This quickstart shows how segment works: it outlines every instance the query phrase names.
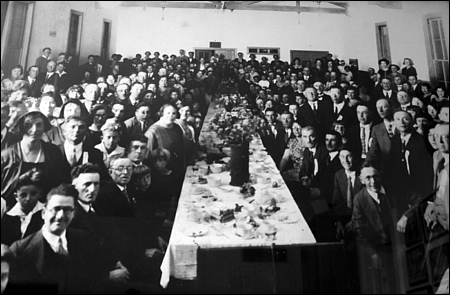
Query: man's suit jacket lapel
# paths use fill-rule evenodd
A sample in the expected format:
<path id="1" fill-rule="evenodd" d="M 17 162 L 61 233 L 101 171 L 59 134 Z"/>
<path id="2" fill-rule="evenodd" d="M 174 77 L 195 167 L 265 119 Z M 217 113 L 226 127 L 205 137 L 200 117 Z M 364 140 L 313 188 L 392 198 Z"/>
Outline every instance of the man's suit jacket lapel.
<path id="1" fill-rule="evenodd" d="M 389 212 L 381 212 L 378 210 L 378 206 L 376 202 L 370 195 L 367 190 L 367 188 L 364 188 L 364 197 L 362 200 L 362 204 L 366 213 L 368 219 L 372 226 L 378 234 L 380 234 L 382 237 L 387 238 L 385 231 L 384 233 L 383 223 L 380 217 L 381 214 L 385 214 Z"/>

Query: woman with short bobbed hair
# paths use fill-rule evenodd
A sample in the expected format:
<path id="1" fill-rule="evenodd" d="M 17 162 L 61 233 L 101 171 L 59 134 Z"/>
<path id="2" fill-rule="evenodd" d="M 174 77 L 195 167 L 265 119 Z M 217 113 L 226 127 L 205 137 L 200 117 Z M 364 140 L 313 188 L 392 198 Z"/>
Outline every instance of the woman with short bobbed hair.
<path id="1" fill-rule="evenodd" d="M 413 60 L 410 58 L 404 58 L 403 65 L 405 65 L 406 66 L 402 68 L 402 74 L 407 78 L 410 76 L 416 76 L 417 78 L 417 72 L 414 66 L 413 67 L 414 63 Z"/>
<path id="2" fill-rule="evenodd" d="M 389 67 L 390 62 L 388 59 L 384 58 L 383 58 L 378 61 L 378 63 L 380 68 L 378 72 L 377 72 L 380 76 L 380 80 L 387 77 L 392 73 Z"/>
<path id="3" fill-rule="evenodd" d="M 51 129 L 51 125 L 48 119 L 40 111 L 32 110 L 22 116 L 18 121 L 19 133 L 22 137 L 22 140 L 7 149 L 2 151 L 1 156 L 1 165 L 2 169 L 1 176 L 1 195 L 6 200 L 8 208 L 11 208 L 15 201 L 13 193 L 21 175 L 35 168 L 41 170 L 43 174 L 43 184 L 44 182 L 43 195 L 49 189 L 70 180 L 70 168 L 64 158 L 59 148 L 52 144 L 43 141 L 42 136 Z"/>

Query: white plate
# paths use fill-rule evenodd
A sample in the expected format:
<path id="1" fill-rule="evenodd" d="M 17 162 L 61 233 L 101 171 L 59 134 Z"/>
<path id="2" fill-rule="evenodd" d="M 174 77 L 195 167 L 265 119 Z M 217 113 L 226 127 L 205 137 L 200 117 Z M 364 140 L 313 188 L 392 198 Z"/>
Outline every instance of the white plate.
<path id="1" fill-rule="evenodd" d="M 277 213 L 273 215 L 272 216 L 271 218 L 285 224 L 289 224 L 296 223 L 299 221 L 299 217 L 292 213 L 291 214 L 285 213 Z"/>
<path id="2" fill-rule="evenodd" d="M 209 230 L 209 227 L 205 225 L 196 225 L 186 229 L 184 232 L 187 236 L 192 237 L 202 236 L 206 234 Z"/>
<path id="3" fill-rule="evenodd" d="M 252 231 L 252 234 L 246 237 L 245 236 L 241 236 L 237 231 L 235 232 L 236 236 L 238 236 L 246 240 L 248 240 L 253 239 L 257 237 L 257 233 L 254 231 Z"/>

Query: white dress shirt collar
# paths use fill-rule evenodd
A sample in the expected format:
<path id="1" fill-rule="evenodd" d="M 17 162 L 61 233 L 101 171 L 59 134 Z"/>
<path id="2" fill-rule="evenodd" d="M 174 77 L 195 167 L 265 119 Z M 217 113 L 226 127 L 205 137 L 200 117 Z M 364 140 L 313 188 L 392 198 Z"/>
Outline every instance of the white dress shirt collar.
<path id="1" fill-rule="evenodd" d="M 344 101 L 338 104 L 334 103 L 334 105 L 333 112 L 336 108 L 338 109 L 337 113 L 339 114 L 343 107 L 344 107 L 345 103 Z"/>
<path id="2" fill-rule="evenodd" d="M 81 202 L 78 199 L 78 203 L 82 209 L 86 212 L 89 212 L 89 210 L 94 211 L 91 205 L 87 204 L 85 204 Z"/>
<path id="3" fill-rule="evenodd" d="M 1 139 L 3 140 L 7 134 L 8 130 L 6 126 L 5 129 L 4 127 L 1 131 Z"/>
<path id="4" fill-rule="evenodd" d="M 20 217 L 21 223 L 21 227 L 20 227 L 22 235 L 22 238 L 27 229 L 33 215 L 35 213 L 43 209 L 44 208 L 44 204 L 40 202 L 38 202 L 35 206 L 28 214 L 24 213 L 21 207 L 19 202 L 17 202 L 11 210 L 9 210 L 6 214 L 10 216 L 15 216 Z"/>
<path id="5" fill-rule="evenodd" d="M 53 234 L 46 229 L 46 225 L 44 225 L 42 229 L 42 233 L 45 240 L 47 241 L 54 252 L 57 253 L 59 252 L 59 240 L 61 237 L 63 247 L 68 253 L 68 245 L 66 235 L 66 230 L 59 236 Z"/>
<path id="6" fill-rule="evenodd" d="M 353 186 L 354 186 L 356 178 L 356 172 L 354 171 L 349 171 L 345 170 L 345 171 L 347 178 L 347 179 L 351 179 L 352 185 Z"/>
<path id="7" fill-rule="evenodd" d="M 83 152 L 83 142 L 80 143 L 76 145 L 71 144 L 71 143 L 66 140 L 64 143 L 64 146 L 66 157 L 70 164 L 73 156 L 73 152 L 75 149 L 76 158 L 78 161 L 81 157 Z"/>
<path id="8" fill-rule="evenodd" d="M 120 191 L 124 192 L 122 191 L 126 190 L 126 187 L 116 183 L 117 187 L 121 190 Z"/>
<path id="9" fill-rule="evenodd" d="M 409 133 L 403 136 L 402 134 L 401 137 L 402 142 L 406 143 L 404 144 L 407 145 L 412 135 L 413 134 Z"/>
<path id="10" fill-rule="evenodd" d="M 384 187 L 381 187 L 380 192 L 378 193 L 376 193 L 366 188 L 370 196 L 379 204 L 380 204 L 380 200 L 378 195 L 380 194 L 380 193 L 385 194 L 385 190 Z"/>
<path id="11" fill-rule="evenodd" d="M 337 151 L 333 152 L 330 152 L 329 154 L 331 162 L 332 161 L 333 161 L 336 156 L 337 156 L 339 152 Z"/>
<path id="12" fill-rule="evenodd" d="M 314 109 L 314 105 L 315 103 L 317 110 L 318 108 L 318 101 L 317 100 L 315 101 L 308 101 L 308 102 L 311 107 L 311 109 Z"/>
<path id="13" fill-rule="evenodd" d="M 28 78 L 27 76 L 29 84 L 32 84 L 35 80 L 36 82 L 36 78 L 33 78 L 28 76 Z"/>

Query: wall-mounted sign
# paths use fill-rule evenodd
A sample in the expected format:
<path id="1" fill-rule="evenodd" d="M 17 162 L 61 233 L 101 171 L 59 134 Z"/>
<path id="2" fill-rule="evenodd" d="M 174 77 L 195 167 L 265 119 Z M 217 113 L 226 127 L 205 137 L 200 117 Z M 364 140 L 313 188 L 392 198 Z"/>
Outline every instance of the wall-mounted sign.
<path id="1" fill-rule="evenodd" d="M 210 48 L 221 48 L 221 42 L 210 42 Z"/>

